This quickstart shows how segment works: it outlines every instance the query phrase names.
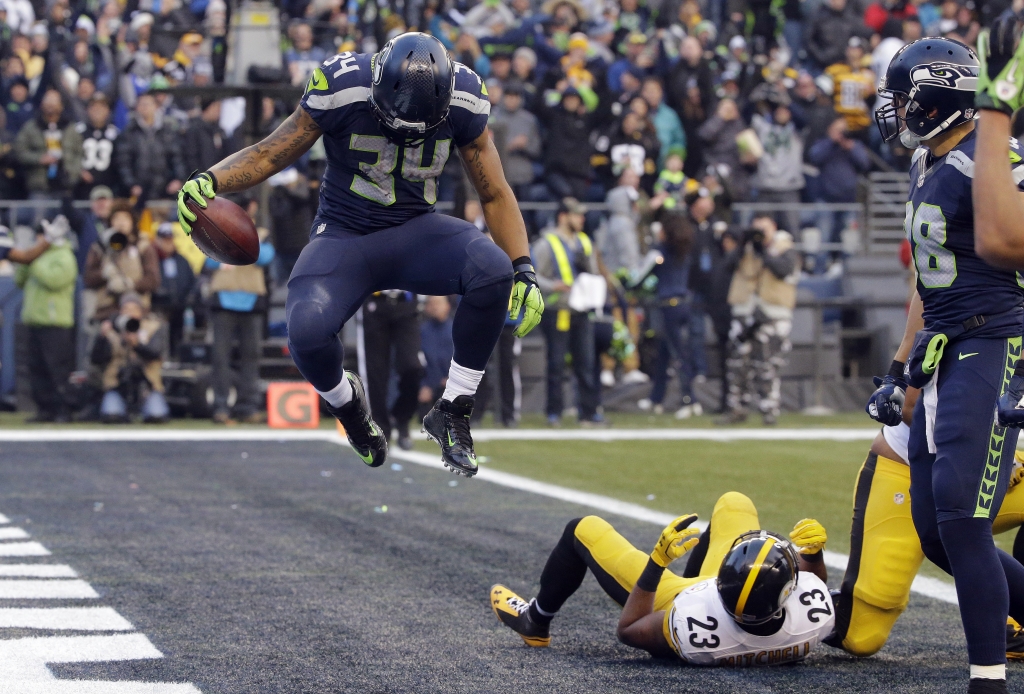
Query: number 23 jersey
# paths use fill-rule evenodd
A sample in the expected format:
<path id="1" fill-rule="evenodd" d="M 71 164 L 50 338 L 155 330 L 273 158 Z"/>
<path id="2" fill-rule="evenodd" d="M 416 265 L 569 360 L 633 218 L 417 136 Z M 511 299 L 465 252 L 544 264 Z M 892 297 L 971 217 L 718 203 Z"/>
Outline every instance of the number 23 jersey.
<path id="1" fill-rule="evenodd" d="M 327 222 L 331 228 L 351 233 L 365 234 L 400 225 L 419 215 L 433 211 L 437 196 L 437 180 L 454 149 L 469 145 L 485 131 L 490 108 L 485 88 L 477 74 L 459 63 L 454 63 L 455 84 L 448 116 L 437 132 L 421 144 L 411 147 L 394 144 L 384 136 L 368 104 L 372 83 L 371 55 L 346 52 L 330 58 L 314 71 L 300 104 L 322 130 L 328 165 L 320 188 L 319 207 L 314 233 L 321 222 Z"/>
<path id="2" fill-rule="evenodd" d="M 689 664 L 706 666 L 717 665 L 740 667 L 771 665 L 801 660 L 833 631 L 835 620 L 832 600 L 827 585 L 812 573 L 799 572 L 796 588 L 784 603 L 785 615 L 782 627 L 772 635 L 758 636 L 743 630 L 726 610 L 719 595 L 715 578 L 710 578 L 688 587 L 677 596 L 666 615 L 664 627 L 666 637 L 677 654 Z"/>
<path id="3" fill-rule="evenodd" d="M 912 259 L 917 271 L 917 290 L 923 301 L 925 328 L 930 331 L 942 331 L 958 325 L 974 316 L 983 315 L 990 319 L 986 324 L 971 331 L 970 337 L 1004 337 L 1019 336 L 1024 328 L 1024 283 L 1021 274 L 993 267 L 977 256 L 975 250 L 972 187 L 975 164 L 976 133 L 972 131 L 942 158 L 932 158 L 924 148 L 916 151 L 910 171 L 910 189 L 905 216 L 905 231 L 912 247 Z M 1023 150 L 1015 139 L 1010 139 L 1010 156 L 1014 180 L 1020 188 L 1024 182 Z"/>

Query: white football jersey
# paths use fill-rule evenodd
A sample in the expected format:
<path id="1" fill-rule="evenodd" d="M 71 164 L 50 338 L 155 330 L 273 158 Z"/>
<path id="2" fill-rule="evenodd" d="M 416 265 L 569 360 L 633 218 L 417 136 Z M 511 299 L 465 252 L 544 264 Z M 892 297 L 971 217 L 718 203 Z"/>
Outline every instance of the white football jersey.
<path id="1" fill-rule="evenodd" d="M 835 619 L 832 598 L 825 583 L 812 573 L 800 571 L 795 589 L 784 604 L 785 618 L 782 627 L 774 634 L 767 636 L 753 635 L 742 629 L 726 610 L 718 592 L 715 577 L 688 587 L 676 597 L 668 614 L 668 635 L 676 652 L 689 664 L 707 666 L 718 665 L 742 667 L 778 664 L 802 660 L 821 641 L 833 632 Z"/>

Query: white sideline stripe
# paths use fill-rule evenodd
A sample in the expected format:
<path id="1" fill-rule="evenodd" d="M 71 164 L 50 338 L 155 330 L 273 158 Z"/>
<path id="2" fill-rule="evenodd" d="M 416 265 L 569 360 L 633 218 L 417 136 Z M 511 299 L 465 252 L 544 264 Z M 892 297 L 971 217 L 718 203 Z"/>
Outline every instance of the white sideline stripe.
<path id="1" fill-rule="evenodd" d="M 91 599 L 100 597 L 86 581 L 78 579 L 57 580 L 10 579 L 0 581 L 0 599 Z"/>
<path id="2" fill-rule="evenodd" d="M 66 565 L 34 564 L 0 564 L 0 577 L 22 577 L 45 578 L 77 578 L 78 574 L 70 566 Z"/>
<path id="3" fill-rule="evenodd" d="M 6 694 L 201 694 L 200 690 L 190 683 L 178 684 L 138 682 L 124 682 L 69 680 L 55 680 L 51 682 L 18 682 L 12 683 L 2 690 Z"/>
<path id="4" fill-rule="evenodd" d="M 38 542 L 32 541 L 28 542 L 22 542 L 0 543 L 0 557 L 50 556 L 51 552 Z"/>
<path id="5" fill-rule="evenodd" d="M 546 483 L 485 467 L 480 469 L 476 478 L 503 486 L 593 508 L 625 517 L 665 527 L 676 515 L 657 511 L 602 495 L 594 494 Z M 957 605 L 955 586 L 935 578 L 919 576 L 914 579 L 911 590 L 927 597 Z M 389 457 L 435 469 L 446 469 L 437 455 L 413 451 L 389 450 Z M 845 571 L 849 556 L 826 550 L 824 560 L 829 568 Z M 707 525 L 704 521 L 696 523 L 703 530 Z"/>
<path id="6" fill-rule="evenodd" d="M 28 533 L 21 528 L 15 527 L 10 527 L 8 528 L 0 528 L 0 540 L 9 540 L 26 539 L 30 537 Z"/>
<path id="7" fill-rule="evenodd" d="M 10 521 L 8 517 L 2 514 L 0 514 L 0 524 L 5 524 L 10 523 Z"/>
<path id="8" fill-rule="evenodd" d="M 725 442 L 748 440 L 776 441 L 813 440 L 851 441 L 871 441 L 878 434 L 879 428 L 820 429 L 609 429 L 605 430 L 483 429 L 474 432 L 473 438 L 477 441 L 516 440 L 524 441 L 539 440 L 549 441 L 576 440 L 604 442 L 626 440 L 703 440 Z M 29 430 L 0 430 L 0 442 L 153 442 L 276 441 L 283 442 L 306 441 L 339 441 L 336 432 L 329 430 L 299 430 L 243 429 L 204 431 L 177 429 L 143 430 L 135 429 L 35 429 Z"/>
<path id="9" fill-rule="evenodd" d="M 110 607 L 72 607 L 70 608 L 0 608 L 0 628 L 21 628 L 92 631 L 130 631 L 134 629 L 132 624 Z"/>

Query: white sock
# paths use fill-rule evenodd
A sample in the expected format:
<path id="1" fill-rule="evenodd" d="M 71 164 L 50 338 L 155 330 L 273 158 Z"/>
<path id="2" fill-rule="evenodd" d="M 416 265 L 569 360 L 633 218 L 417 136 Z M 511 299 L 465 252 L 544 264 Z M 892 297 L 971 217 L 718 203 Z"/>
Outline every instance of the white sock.
<path id="1" fill-rule="evenodd" d="M 1006 680 L 1006 664 L 984 666 L 971 664 L 970 667 L 970 679 L 981 679 Z"/>
<path id="2" fill-rule="evenodd" d="M 353 397 L 353 389 L 347 376 L 343 371 L 341 382 L 331 390 L 325 392 L 316 390 L 332 407 L 338 408 L 350 402 Z"/>
<path id="3" fill-rule="evenodd" d="M 540 605 L 535 598 L 531 601 L 536 608 L 539 614 L 545 617 L 551 617 L 555 616 L 555 613 L 550 613 L 542 609 Z"/>
<path id="4" fill-rule="evenodd" d="M 451 402 L 460 395 L 474 396 L 485 371 L 477 371 L 458 365 L 452 360 L 450 366 L 448 379 L 442 398 Z"/>

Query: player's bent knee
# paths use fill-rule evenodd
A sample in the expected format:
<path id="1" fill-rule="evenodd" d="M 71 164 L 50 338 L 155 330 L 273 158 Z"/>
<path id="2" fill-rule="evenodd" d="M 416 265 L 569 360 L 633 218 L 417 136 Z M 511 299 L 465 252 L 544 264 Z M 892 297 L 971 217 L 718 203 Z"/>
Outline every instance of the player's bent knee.
<path id="1" fill-rule="evenodd" d="M 731 491 L 720 496 L 715 505 L 713 511 L 713 515 L 725 512 L 732 513 L 739 512 L 757 514 L 756 509 L 751 499 L 747 496 L 739 492 Z"/>
<path id="2" fill-rule="evenodd" d="M 574 531 L 574 537 L 587 546 L 591 546 L 605 534 L 609 531 L 614 531 L 614 529 L 607 521 L 597 516 L 587 516 L 577 521 Z"/>
<path id="3" fill-rule="evenodd" d="M 295 302 L 289 309 L 287 316 L 287 324 L 289 345 L 293 351 L 302 352 L 319 349 L 336 338 L 337 331 L 336 327 L 331 325 L 326 316 L 326 304 L 316 301 L 306 300 Z"/>
<path id="4" fill-rule="evenodd" d="M 496 302 L 507 302 L 511 292 L 513 271 L 509 257 L 491 241 L 483 237 L 472 239 L 466 248 L 467 262 L 461 278 L 464 291 L 464 300 L 475 306 L 488 306 Z"/>

